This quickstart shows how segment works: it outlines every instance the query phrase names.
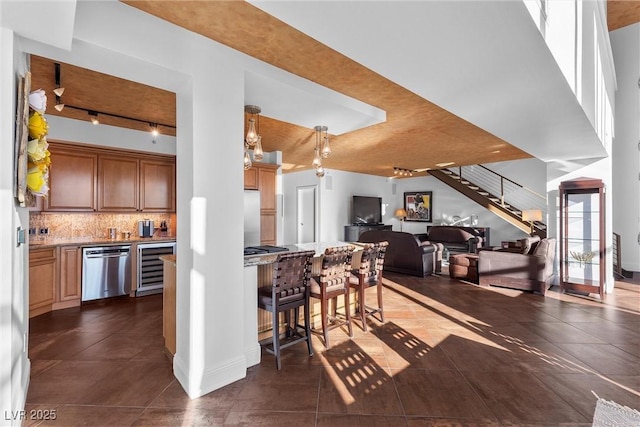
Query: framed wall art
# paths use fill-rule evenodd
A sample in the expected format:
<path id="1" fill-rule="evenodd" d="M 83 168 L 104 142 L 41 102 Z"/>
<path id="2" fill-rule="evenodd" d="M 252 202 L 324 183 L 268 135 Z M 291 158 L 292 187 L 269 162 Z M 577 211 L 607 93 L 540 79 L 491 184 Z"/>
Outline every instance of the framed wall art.
<path id="1" fill-rule="evenodd" d="M 406 221 L 415 221 L 432 222 L 433 197 L 431 191 L 419 191 L 415 192 L 404 192 L 404 207 L 407 213 Z"/>

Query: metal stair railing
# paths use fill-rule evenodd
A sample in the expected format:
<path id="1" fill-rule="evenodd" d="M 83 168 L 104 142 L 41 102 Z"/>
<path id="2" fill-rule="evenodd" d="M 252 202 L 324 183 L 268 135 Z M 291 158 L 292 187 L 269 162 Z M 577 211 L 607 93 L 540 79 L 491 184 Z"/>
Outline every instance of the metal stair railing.
<path id="1" fill-rule="evenodd" d="M 622 270 L 621 259 L 622 261 L 621 251 L 621 247 L 620 234 L 613 232 L 613 246 L 612 250 L 613 258 L 613 274 L 619 278 L 623 278 L 625 277 Z"/>
<path id="2" fill-rule="evenodd" d="M 489 169 L 482 165 L 473 165 L 449 168 L 447 170 L 457 175 L 463 183 L 470 182 L 470 188 L 474 190 L 474 184 L 497 198 L 494 202 L 498 203 L 520 215 L 522 210 L 535 209 L 540 209 L 543 213 L 543 218 L 546 218 L 547 206 L 547 202 L 546 197 Z"/>

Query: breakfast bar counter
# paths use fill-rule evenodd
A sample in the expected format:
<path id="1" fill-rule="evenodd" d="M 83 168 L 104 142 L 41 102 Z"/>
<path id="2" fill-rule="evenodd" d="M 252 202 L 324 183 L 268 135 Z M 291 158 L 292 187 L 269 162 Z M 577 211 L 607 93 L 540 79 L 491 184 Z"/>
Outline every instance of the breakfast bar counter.
<path id="1" fill-rule="evenodd" d="M 273 278 L 273 263 L 277 258 L 279 252 L 248 255 L 244 257 L 244 299 L 245 325 L 244 331 L 245 355 L 248 367 L 260 363 L 261 350 L 259 343 L 259 333 L 271 329 L 271 315 L 257 308 L 258 288 L 271 285 Z M 312 275 L 318 275 L 321 269 L 322 257 L 326 248 L 331 247 L 351 245 L 355 247 L 352 265 L 355 269 L 359 263 L 359 250 L 362 244 L 341 241 L 317 242 L 300 244 L 282 245 L 290 252 L 315 250 L 312 267 Z M 316 311 L 312 308 L 312 317 Z"/>

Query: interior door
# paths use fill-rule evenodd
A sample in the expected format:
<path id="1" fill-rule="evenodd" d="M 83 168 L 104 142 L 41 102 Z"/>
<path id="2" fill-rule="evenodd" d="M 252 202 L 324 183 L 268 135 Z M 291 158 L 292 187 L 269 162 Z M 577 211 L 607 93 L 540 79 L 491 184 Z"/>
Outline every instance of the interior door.
<path id="1" fill-rule="evenodd" d="M 296 214 L 297 222 L 297 226 L 296 243 L 310 243 L 316 241 L 316 196 L 317 186 L 311 186 L 297 187 L 297 210 Z"/>

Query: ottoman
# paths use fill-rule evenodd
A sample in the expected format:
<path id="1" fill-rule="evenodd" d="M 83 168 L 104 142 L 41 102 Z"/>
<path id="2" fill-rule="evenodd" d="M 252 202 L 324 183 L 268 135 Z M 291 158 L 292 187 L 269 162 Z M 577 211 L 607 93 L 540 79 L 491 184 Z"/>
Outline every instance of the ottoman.
<path id="1" fill-rule="evenodd" d="M 470 281 L 474 283 L 478 283 L 478 255 L 463 253 L 449 255 L 449 271 L 450 277 Z"/>

